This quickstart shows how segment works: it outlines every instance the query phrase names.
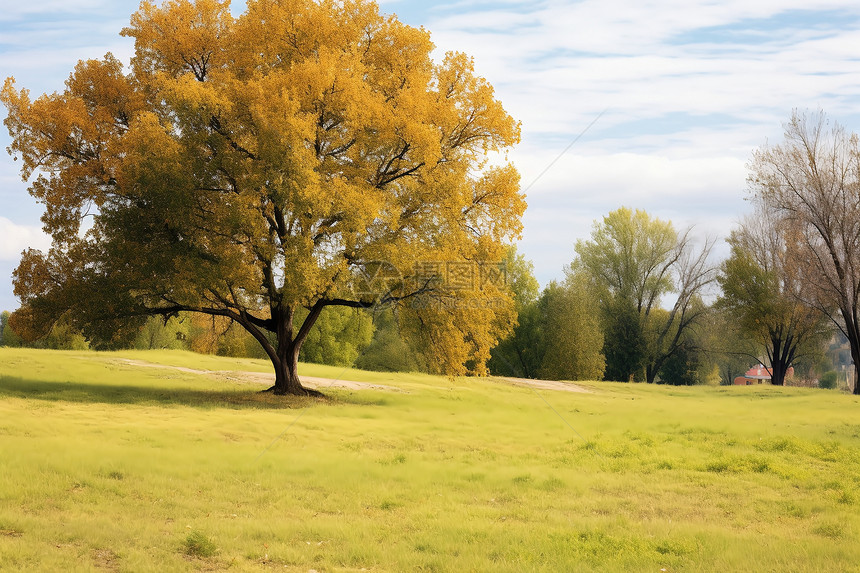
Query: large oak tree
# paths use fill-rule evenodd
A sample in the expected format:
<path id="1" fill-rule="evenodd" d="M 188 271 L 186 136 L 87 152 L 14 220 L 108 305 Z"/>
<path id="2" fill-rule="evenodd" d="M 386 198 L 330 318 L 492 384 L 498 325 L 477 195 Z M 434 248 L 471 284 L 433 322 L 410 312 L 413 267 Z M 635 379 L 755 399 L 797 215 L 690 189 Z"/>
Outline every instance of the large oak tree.
<path id="1" fill-rule="evenodd" d="M 54 239 L 50 252 L 26 251 L 15 274 L 15 289 L 23 304 L 12 320 L 33 338 L 60 316 L 88 325 L 116 317 L 174 314 L 187 311 L 231 318 L 257 339 L 275 366 L 275 393 L 306 394 L 297 374 L 298 350 L 326 306 L 366 307 L 397 303 L 434 350 L 437 369 L 454 374 L 483 369 L 491 347 L 510 327 L 512 304 L 492 262 L 502 260 L 505 243 L 520 233 L 524 202 L 516 170 L 509 164 L 489 169 L 486 154 L 507 149 L 519 140 L 519 125 L 505 112 L 489 84 L 474 74 L 471 59 L 455 52 L 434 63 L 429 33 L 380 14 L 376 5 L 366 0 L 248 0 L 246 12 L 234 19 L 225 0 L 169 0 L 159 6 L 145 0 L 122 33 L 135 39 L 135 53 L 128 71 L 113 55 L 78 63 L 63 92 L 33 98 L 8 78 L 0 96 L 9 111 L 6 123 L 32 195 L 45 205 L 44 226 Z"/>

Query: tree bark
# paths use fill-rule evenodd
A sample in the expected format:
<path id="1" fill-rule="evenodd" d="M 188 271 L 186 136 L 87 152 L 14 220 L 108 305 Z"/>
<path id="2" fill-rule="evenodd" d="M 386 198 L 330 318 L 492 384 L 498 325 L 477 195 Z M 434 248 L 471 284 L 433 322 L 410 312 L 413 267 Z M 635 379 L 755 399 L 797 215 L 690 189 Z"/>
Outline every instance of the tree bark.
<path id="1" fill-rule="evenodd" d="M 284 356 L 272 361 L 274 368 L 276 377 L 275 384 L 270 390 L 276 395 L 288 395 L 321 397 L 323 394 L 316 390 L 304 387 L 298 375 L 298 356 L 299 350 L 295 344 L 291 344 Z"/>
<path id="2" fill-rule="evenodd" d="M 849 340 L 851 353 L 854 366 L 853 387 L 852 391 L 854 395 L 860 395 L 860 344 L 855 340 Z"/>
<path id="3" fill-rule="evenodd" d="M 847 297 L 841 300 L 840 310 L 844 323 L 844 328 L 843 333 L 848 340 L 852 359 L 854 366 L 854 384 L 851 390 L 854 395 L 860 395 L 860 323 L 856 320 L 857 313 L 855 312 L 857 308 L 856 302 L 847 300 Z"/>
<path id="4" fill-rule="evenodd" d="M 298 360 L 300 348 L 311 328 L 319 316 L 324 306 L 322 302 L 318 302 L 312 309 L 296 335 L 294 337 L 293 322 L 294 313 L 292 309 L 274 309 L 273 314 L 277 321 L 276 329 L 277 345 L 275 352 L 269 354 L 274 367 L 276 379 L 275 384 L 270 390 L 277 395 L 290 395 L 323 397 L 322 393 L 316 390 L 304 387 L 298 375 Z"/>
<path id="5" fill-rule="evenodd" d="M 648 384 L 652 384 L 655 382 L 657 373 L 659 369 L 659 366 L 652 364 L 648 364 L 646 367 L 646 381 Z"/>
<path id="6" fill-rule="evenodd" d="M 772 385 L 783 386 L 785 385 L 785 377 L 787 369 L 784 363 L 780 360 L 775 360 L 772 362 L 771 383 Z"/>

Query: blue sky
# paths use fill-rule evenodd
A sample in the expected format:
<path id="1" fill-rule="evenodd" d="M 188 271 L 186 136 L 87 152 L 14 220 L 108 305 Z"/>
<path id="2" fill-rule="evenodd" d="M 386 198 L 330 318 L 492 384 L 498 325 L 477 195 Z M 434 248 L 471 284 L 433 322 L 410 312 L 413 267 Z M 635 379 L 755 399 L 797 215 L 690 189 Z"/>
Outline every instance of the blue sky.
<path id="1" fill-rule="evenodd" d="M 474 56 L 477 72 L 488 79 L 509 112 L 523 123 L 523 142 L 510 156 L 520 170 L 529 205 L 520 251 L 533 261 L 541 284 L 563 276 L 563 266 L 572 260 L 577 239 L 588 238 L 594 221 L 620 206 L 644 209 L 683 228 L 693 224 L 700 235 L 726 236 L 737 219 L 751 209 L 746 201 L 746 164 L 753 149 L 767 141 L 776 142 L 793 108 L 821 109 L 853 131 L 860 120 L 860 5 L 852 1 L 768 0 L 667 0 L 497 1 L 465 0 L 430 3 L 410 0 L 382 0 L 380 7 L 409 24 L 429 29 L 440 54 L 453 49 Z M 78 59 L 102 57 L 107 50 L 127 61 L 133 44 L 118 34 L 139 2 L 123 0 L 46 0 L 6 4 L 0 16 L 0 76 L 13 76 L 34 94 L 59 90 Z M 22 249 L 49 245 L 39 229 L 41 209 L 28 194 L 11 156 L 0 154 L 0 309 L 16 309 L 10 277 Z M 559 159 L 559 155 L 599 115 L 593 126 Z M 4 149 L 10 141 L 3 128 L 0 143 Z M 241 12 L 245 3 L 234 1 L 234 12 Z"/>

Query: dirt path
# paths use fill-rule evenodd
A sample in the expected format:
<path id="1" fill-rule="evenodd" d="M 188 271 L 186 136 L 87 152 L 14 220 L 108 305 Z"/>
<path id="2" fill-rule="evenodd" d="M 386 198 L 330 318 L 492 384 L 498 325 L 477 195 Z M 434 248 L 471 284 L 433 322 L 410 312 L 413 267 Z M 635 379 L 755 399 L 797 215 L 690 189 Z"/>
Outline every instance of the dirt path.
<path id="1" fill-rule="evenodd" d="M 127 359 L 120 359 L 116 362 L 126 365 L 138 367 L 159 368 L 200 375 L 206 375 L 233 382 L 252 384 L 269 387 L 274 384 L 275 378 L 274 373 L 268 373 L 249 371 L 222 370 L 218 371 L 193 369 L 185 367 L 166 365 L 139 360 Z M 403 392 L 402 389 L 390 386 L 347 380 L 335 379 L 307 376 L 300 376 L 302 384 L 314 389 L 339 388 L 354 390 L 372 389 L 399 392 Z"/>
<path id="2" fill-rule="evenodd" d="M 581 393 L 595 393 L 591 389 L 569 382 L 541 380 L 505 377 L 501 379 L 511 382 L 515 385 L 529 387 L 539 389 Z"/>
<path id="3" fill-rule="evenodd" d="M 269 387 L 274 384 L 275 377 L 273 373 L 246 371 L 222 370 L 202 370 L 179 366 L 173 366 L 132 359 L 117 359 L 117 363 L 138 367 L 157 368 L 193 374 L 211 376 L 219 379 L 236 383 L 250 384 Z M 391 386 L 354 381 L 307 376 L 300 376 L 302 383 L 313 389 L 340 388 L 352 390 L 361 390 L 368 389 L 398 392 L 405 392 L 401 389 Z M 594 393 L 591 389 L 569 382 L 502 377 L 497 379 L 509 382 L 515 385 L 537 389 L 581 393 Z"/>

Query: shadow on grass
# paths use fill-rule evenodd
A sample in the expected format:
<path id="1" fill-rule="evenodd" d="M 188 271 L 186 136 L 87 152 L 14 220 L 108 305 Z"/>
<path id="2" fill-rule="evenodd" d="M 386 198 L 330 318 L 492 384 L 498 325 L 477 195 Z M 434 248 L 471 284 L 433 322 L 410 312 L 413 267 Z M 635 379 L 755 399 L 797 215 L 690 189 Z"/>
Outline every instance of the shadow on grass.
<path id="1" fill-rule="evenodd" d="M 56 402 L 154 405 L 169 406 L 184 406 L 204 409 L 219 408 L 242 409 L 293 409 L 309 407 L 315 404 L 329 402 L 329 398 L 319 398 L 292 396 L 276 396 L 270 393 L 244 389 L 229 391 L 204 390 L 107 384 L 94 384 L 75 382 L 59 382 L 0 376 L 0 398 L 8 397 Z"/>

